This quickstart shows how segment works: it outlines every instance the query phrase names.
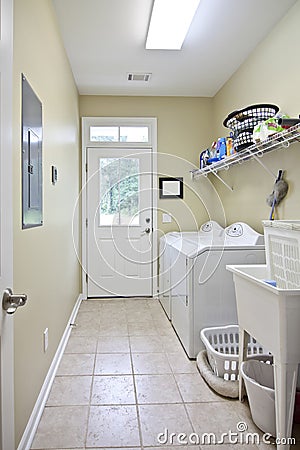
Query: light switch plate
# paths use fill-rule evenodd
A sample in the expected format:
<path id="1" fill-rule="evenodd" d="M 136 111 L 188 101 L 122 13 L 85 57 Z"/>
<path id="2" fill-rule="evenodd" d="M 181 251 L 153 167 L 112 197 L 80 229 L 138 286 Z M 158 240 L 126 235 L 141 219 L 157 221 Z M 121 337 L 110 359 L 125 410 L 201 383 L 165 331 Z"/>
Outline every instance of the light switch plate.
<path id="1" fill-rule="evenodd" d="M 162 216 L 162 222 L 165 223 L 170 223 L 172 222 L 172 218 L 169 214 L 163 213 Z"/>

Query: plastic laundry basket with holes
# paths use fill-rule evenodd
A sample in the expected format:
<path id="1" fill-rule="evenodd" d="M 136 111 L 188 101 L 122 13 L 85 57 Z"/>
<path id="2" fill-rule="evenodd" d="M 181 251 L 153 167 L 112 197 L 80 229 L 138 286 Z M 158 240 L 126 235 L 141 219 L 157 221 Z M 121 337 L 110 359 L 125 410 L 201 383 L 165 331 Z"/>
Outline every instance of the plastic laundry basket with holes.
<path id="1" fill-rule="evenodd" d="M 239 356 L 239 329 L 238 325 L 227 325 L 229 326 L 204 328 L 200 331 L 200 336 L 206 348 L 208 360 L 213 371 L 217 376 L 229 381 L 234 381 L 238 379 L 239 375 L 239 366 L 238 362 Z M 270 362 L 272 361 L 272 357 L 260 344 L 250 337 L 250 340 L 248 346 L 248 358 L 255 359 L 262 361 Z"/>
<path id="2" fill-rule="evenodd" d="M 275 281 L 277 286 L 282 289 L 300 289 L 300 220 L 277 220 L 275 221 L 263 221 L 266 249 L 266 259 L 269 278 Z"/>

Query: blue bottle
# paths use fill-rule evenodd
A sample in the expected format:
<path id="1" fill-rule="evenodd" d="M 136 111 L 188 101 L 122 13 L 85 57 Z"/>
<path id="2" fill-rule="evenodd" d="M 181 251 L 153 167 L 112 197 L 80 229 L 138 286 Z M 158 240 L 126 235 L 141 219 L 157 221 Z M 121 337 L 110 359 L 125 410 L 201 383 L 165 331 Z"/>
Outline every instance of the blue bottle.
<path id="1" fill-rule="evenodd" d="M 218 140 L 218 144 L 217 148 L 218 152 L 218 156 L 220 160 L 225 158 L 226 156 L 226 139 L 225 137 L 223 138 L 219 138 Z"/>

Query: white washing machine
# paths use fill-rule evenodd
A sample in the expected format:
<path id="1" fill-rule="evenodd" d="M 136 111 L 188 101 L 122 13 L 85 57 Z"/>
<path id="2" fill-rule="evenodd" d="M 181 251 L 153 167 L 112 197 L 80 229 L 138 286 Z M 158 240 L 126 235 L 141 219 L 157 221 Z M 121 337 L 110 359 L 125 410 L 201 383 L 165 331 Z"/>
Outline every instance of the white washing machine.
<path id="1" fill-rule="evenodd" d="M 195 358 L 204 347 L 200 337 L 200 330 L 205 327 L 237 324 L 235 293 L 232 276 L 226 269 L 226 264 L 256 264 L 265 263 L 264 237 L 246 224 L 242 223 L 235 223 L 225 229 L 224 235 L 210 243 L 206 238 L 197 243 L 184 239 L 175 241 L 170 245 L 169 256 L 172 263 L 170 271 L 170 288 L 171 296 L 172 324 L 189 358 Z"/>
<path id="2" fill-rule="evenodd" d="M 170 249 L 172 244 L 183 239 L 194 242 L 199 243 L 204 239 L 208 238 L 211 243 L 214 239 L 218 239 L 224 234 L 224 228 L 214 221 L 209 221 L 202 224 L 198 231 L 192 232 L 170 232 L 160 238 L 159 251 L 159 299 L 169 319 L 172 319 L 171 297 L 170 292 L 170 268 L 172 264 L 172 261 L 170 257 Z"/>

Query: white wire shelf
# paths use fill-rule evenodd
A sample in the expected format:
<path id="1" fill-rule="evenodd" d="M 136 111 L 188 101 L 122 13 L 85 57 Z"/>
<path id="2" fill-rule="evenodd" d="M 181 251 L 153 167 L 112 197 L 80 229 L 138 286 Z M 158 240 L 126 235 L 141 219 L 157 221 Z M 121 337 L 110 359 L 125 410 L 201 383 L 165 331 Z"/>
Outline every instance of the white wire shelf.
<path id="1" fill-rule="evenodd" d="M 220 179 L 217 173 L 223 170 L 228 170 L 232 165 L 241 164 L 246 161 L 253 158 L 263 166 L 272 176 L 277 177 L 262 163 L 261 159 L 264 154 L 280 148 L 287 148 L 292 144 L 296 142 L 300 142 L 300 123 L 282 132 L 274 134 L 267 139 L 256 144 L 254 144 L 245 149 L 212 164 L 208 165 L 201 169 L 196 169 L 191 171 L 192 179 L 197 179 L 202 176 L 206 176 L 211 173 L 215 175 Z"/>

